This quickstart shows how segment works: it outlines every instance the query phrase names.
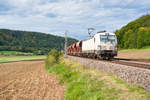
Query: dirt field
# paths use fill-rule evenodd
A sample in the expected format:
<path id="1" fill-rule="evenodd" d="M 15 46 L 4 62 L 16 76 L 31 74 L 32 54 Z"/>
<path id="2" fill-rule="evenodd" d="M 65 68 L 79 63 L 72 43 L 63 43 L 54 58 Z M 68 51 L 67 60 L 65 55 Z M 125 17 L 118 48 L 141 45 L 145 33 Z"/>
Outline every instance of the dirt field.
<path id="1" fill-rule="evenodd" d="M 146 51 L 134 52 L 129 52 L 119 51 L 118 54 L 117 58 L 121 58 L 132 59 L 150 59 L 150 51 Z"/>
<path id="2" fill-rule="evenodd" d="M 0 100 L 64 100 L 64 90 L 65 92 L 64 86 L 61 86 L 58 82 L 58 78 L 55 76 L 51 75 L 47 72 L 46 71 L 44 67 L 44 61 L 23 61 L 23 62 L 5 63 L 1 63 L 0 66 Z"/>

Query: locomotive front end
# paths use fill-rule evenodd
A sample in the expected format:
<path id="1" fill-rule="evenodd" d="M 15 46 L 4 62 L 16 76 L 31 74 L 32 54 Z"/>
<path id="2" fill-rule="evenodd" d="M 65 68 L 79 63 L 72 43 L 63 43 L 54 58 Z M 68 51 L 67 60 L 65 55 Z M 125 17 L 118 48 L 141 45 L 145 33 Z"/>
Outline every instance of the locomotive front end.
<path id="1" fill-rule="evenodd" d="M 98 45 L 98 49 L 99 53 L 98 53 L 101 58 L 108 58 L 106 59 L 113 58 L 115 56 L 117 56 L 117 39 L 115 34 L 113 33 L 104 33 L 99 35 L 100 40 L 100 44 Z"/>

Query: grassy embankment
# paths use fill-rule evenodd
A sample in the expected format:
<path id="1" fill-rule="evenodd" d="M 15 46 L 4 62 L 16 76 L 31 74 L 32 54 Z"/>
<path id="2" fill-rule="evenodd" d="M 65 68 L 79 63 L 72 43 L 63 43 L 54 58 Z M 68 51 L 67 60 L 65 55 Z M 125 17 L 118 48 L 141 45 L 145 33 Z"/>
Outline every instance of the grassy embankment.
<path id="1" fill-rule="evenodd" d="M 28 60 L 35 60 L 40 59 L 44 59 L 47 57 L 44 55 L 40 56 L 38 55 L 34 55 L 31 53 L 26 53 L 14 51 L 0 51 L 0 63 L 5 62 L 15 61 Z"/>
<path id="2" fill-rule="evenodd" d="M 46 68 L 49 72 L 58 76 L 60 80 L 60 84 L 64 84 L 66 88 L 65 94 L 66 100 L 149 100 L 150 98 L 150 93 L 147 92 L 140 87 L 138 86 L 132 86 L 124 82 L 112 75 L 101 73 L 95 70 L 84 69 L 82 66 L 75 62 L 73 62 L 67 59 L 65 59 L 62 57 L 58 57 L 56 50 L 54 54 L 54 52 L 49 53 L 46 60 Z"/>

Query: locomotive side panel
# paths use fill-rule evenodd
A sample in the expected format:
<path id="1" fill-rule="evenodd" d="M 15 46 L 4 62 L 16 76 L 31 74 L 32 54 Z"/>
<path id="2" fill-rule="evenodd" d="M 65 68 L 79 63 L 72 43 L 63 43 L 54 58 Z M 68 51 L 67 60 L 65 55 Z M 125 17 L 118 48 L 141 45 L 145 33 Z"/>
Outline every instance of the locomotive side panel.
<path id="1" fill-rule="evenodd" d="M 91 38 L 87 40 L 84 40 L 82 43 L 82 53 L 94 53 L 95 47 L 94 40 L 95 39 Z"/>
<path id="2" fill-rule="evenodd" d="M 95 57 L 95 44 L 94 37 L 91 38 L 87 40 L 84 40 L 82 43 L 82 56 L 87 57 Z"/>

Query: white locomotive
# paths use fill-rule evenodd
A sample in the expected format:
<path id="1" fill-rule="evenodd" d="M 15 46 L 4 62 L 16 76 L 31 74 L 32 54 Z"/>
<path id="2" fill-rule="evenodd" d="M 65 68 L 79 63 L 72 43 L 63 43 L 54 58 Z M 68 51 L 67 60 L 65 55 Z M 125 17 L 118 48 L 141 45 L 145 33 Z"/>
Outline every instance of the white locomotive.
<path id="1" fill-rule="evenodd" d="M 115 56 L 117 56 L 117 39 L 115 33 L 108 32 L 104 31 L 99 31 L 101 32 L 96 32 L 98 33 L 86 40 L 83 40 L 73 44 L 67 48 L 67 54 L 70 55 L 78 56 L 89 57 L 93 58 L 106 59 L 110 59 L 114 57 Z"/>
<path id="2" fill-rule="evenodd" d="M 117 39 L 115 34 L 113 33 L 108 32 L 104 31 L 100 31 L 102 32 L 97 32 L 97 34 L 96 34 L 92 37 L 86 40 L 83 40 L 82 43 L 82 55 L 84 56 L 88 56 L 96 58 L 100 58 L 105 59 L 114 58 L 112 57 L 117 56 Z"/>

